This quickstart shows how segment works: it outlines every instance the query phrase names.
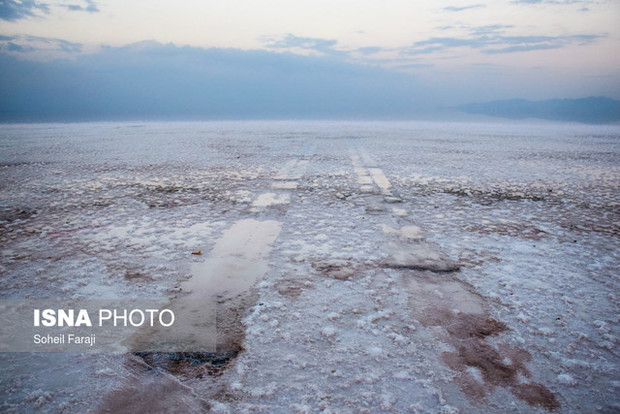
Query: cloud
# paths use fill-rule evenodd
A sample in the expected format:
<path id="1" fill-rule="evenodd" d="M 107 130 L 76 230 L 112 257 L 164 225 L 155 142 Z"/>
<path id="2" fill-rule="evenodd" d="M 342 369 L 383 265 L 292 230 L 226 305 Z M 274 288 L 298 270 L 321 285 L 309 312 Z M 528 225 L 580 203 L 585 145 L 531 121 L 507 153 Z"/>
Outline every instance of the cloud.
<path id="1" fill-rule="evenodd" d="M 298 50 L 313 51 L 323 55 L 340 56 L 345 56 L 349 53 L 335 48 L 339 41 L 332 39 L 328 39 L 304 37 L 300 37 L 289 33 L 281 37 L 266 37 L 262 38 L 267 48 L 294 51 Z"/>
<path id="2" fill-rule="evenodd" d="M 40 11 L 44 13 L 49 13 L 49 5 L 44 3 L 39 3 L 34 0 L 23 0 L 19 1 L 13 0 L 0 0 L 0 19 L 7 21 L 14 21 L 37 15 L 36 12 Z"/>
<path id="3" fill-rule="evenodd" d="M 84 11 L 92 13 L 99 12 L 99 9 L 95 1 L 91 0 L 83 0 L 84 5 L 73 4 L 67 5 L 66 8 L 71 11 Z"/>
<path id="4" fill-rule="evenodd" d="M 489 47 L 483 46 L 483 53 L 491 54 L 502 53 L 508 53 L 549 49 L 555 49 L 565 47 L 571 45 L 585 45 L 603 37 L 602 35 L 583 35 L 554 36 L 498 36 L 495 42 L 492 40 L 488 43 L 495 46 L 499 45 L 500 47 Z M 500 45 L 511 45 L 506 47 Z"/>
<path id="5" fill-rule="evenodd" d="M 547 4 L 560 5 L 581 4 L 579 3 L 591 4 L 596 1 L 590 0 L 513 0 L 512 3 L 517 4 Z"/>
<path id="6" fill-rule="evenodd" d="M 35 0 L 0 0 L 0 20 L 11 21 L 15 21 L 35 16 L 41 16 L 41 13 L 46 14 L 50 13 L 51 8 L 56 7 L 61 7 L 71 11 L 83 11 L 92 13 L 100 11 L 95 0 L 76 0 L 76 3 L 70 4 L 60 4 L 58 0 L 51 0 L 47 3 L 42 3 Z"/>
<path id="7" fill-rule="evenodd" d="M 206 49 L 160 44 L 152 41 L 121 47 L 108 47 L 95 54 L 77 56 L 73 59 L 49 61 L 27 61 L 6 53 L 0 53 L 0 119 L 59 119 L 170 118 L 245 118 L 407 117 L 426 103 L 425 98 L 430 95 L 427 88 L 408 75 L 374 67 L 352 64 L 331 56 L 305 56 L 256 50 L 244 51 L 233 49 Z"/>
<path id="8" fill-rule="evenodd" d="M 14 36 L 0 36 L 0 51 L 20 53 L 20 54 L 45 52 L 50 53 L 72 54 L 81 52 L 82 48 L 82 44 L 55 38 L 49 38 L 26 35 L 18 35 Z"/>
<path id="9" fill-rule="evenodd" d="M 414 43 L 412 53 L 416 53 L 419 51 L 425 51 L 429 50 L 433 51 L 438 50 L 442 50 L 448 48 L 460 47 L 467 46 L 476 48 L 481 46 L 484 42 L 479 39 L 453 38 L 449 37 L 434 37 L 426 40 L 420 41 Z"/>
<path id="10" fill-rule="evenodd" d="M 606 36 L 593 34 L 584 34 L 557 36 L 510 36 L 505 34 L 505 29 L 512 27 L 505 25 L 490 25 L 492 26 L 471 27 L 467 28 L 469 35 L 461 37 L 434 37 L 414 43 L 411 47 L 403 49 L 402 53 L 406 55 L 416 55 L 429 54 L 450 49 L 467 47 L 479 50 L 483 53 L 488 54 L 510 53 L 560 48 L 572 45 L 586 45 Z"/>
<path id="11" fill-rule="evenodd" d="M 483 4 L 473 4 L 475 5 L 463 6 L 460 7 L 454 6 L 443 7 L 443 11 L 452 12 L 457 12 L 478 8 L 484 8 L 487 6 Z"/>
<path id="12" fill-rule="evenodd" d="M 267 43 L 267 46 L 273 48 L 290 48 L 297 47 L 322 51 L 323 50 L 328 50 L 337 44 L 337 40 L 333 40 L 317 38 L 299 37 L 292 34 L 288 34 L 283 37 L 278 39 L 272 39 L 271 42 Z"/>
<path id="13" fill-rule="evenodd" d="M 487 36 L 489 35 L 494 36 L 505 32 L 506 30 L 515 27 L 512 25 L 504 25 L 496 24 L 494 25 L 476 26 L 472 27 L 470 26 L 465 28 L 471 35 L 478 36 Z"/>
<path id="14" fill-rule="evenodd" d="M 4 45 L 0 46 L 0 50 L 5 50 L 9 52 L 16 52 L 21 53 L 33 51 L 32 47 L 24 46 L 11 42 L 7 42 L 6 45 Z"/>
<path id="15" fill-rule="evenodd" d="M 551 43 L 546 44 L 535 44 L 512 46 L 502 48 L 492 49 L 485 50 L 484 53 L 489 54 L 511 53 L 518 52 L 522 52 L 540 50 L 556 49 L 562 47 L 562 45 Z"/>
<path id="16" fill-rule="evenodd" d="M 46 14 L 50 14 L 50 8 L 54 6 L 65 8 L 72 11 L 83 11 L 91 13 L 99 12 L 99 8 L 94 0 L 76 0 L 79 4 L 58 4 L 58 1 L 51 0 L 53 3 L 41 3 L 35 0 L 0 0 L 0 20 L 15 21 L 35 16 L 41 16 L 41 13 Z"/>

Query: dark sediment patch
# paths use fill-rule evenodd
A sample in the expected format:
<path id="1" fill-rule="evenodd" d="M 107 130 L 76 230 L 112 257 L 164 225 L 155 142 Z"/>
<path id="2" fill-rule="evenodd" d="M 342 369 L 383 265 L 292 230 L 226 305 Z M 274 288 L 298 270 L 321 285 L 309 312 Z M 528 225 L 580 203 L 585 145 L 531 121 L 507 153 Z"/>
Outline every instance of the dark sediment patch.
<path id="1" fill-rule="evenodd" d="M 235 351 L 230 353 L 204 352 L 135 352 L 134 355 L 138 356 L 147 364 L 151 367 L 158 369 L 162 369 L 180 379 L 185 381 L 206 376 L 219 376 L 226 367 L 228 363 L 236 357 L 239 351 Z"/>
<path id="2" fill-rule="evenodd" d="M 16 220 L 23 220 L 28 219 L 33 216 L 37 214 L 37 210 L 33 208 L 27 207 L 21 208 L 6 208 L 0 211 L 0 222 L 4 221 L 9 222 Z"/>
<path id="3" fill-rule="evenodd" d="M 396 263 L 389 262 L 385 263 L 381 263 L 380 267 L 400 270 L 429 271 L 435 273 L 450 273 L 455 272 L 460 270 L 460 265 L 454 263 L 446 265 L 428 264 L 402 264 Z"/>
<path id="4" fill-rule="evenodd" d="M 532 406 L 539 406 L 548 410 L 551 411 L 558 409 L 560 405 L 554 394 L 549 391 L 546 387 L 538 383 L 533 382 L 526 384 L 520 384 L 514 387 L 513 388 L 513 393 Z"/>
<path id="5" fill-rule="evenodd" d="M 608 218 L 607 217 L 604 223 L 596 222 L 587 219 L 581 218 L 577 221 L 572 217 L 564 219 L 560 222 L 560 226 L 568 230 L 580 233 L 599 233 L 614 237 L 620 236 L 620 226 L 617 221 L 613 220 L 620 218 L 618 214 L 613 216 Z M 577 222 L 580 224 L 575 224 Z"/>
<path id="6" fill-rule="evenodd" d="M 331 260 L 316 261 L 311 264 L 312 268 L 319 272 L 323 276 L 339 280 L 349 280 L 354 277 L 357 272 L 356 267 L 350 261 L 337 259 L 329 259 Z"/>
<path id="7" fill-rule="evenodd" d="M 174 310 L 181 323 L 175 329 L 148 330 L 134 336 L 127 344 L 133 352 L 133 357 L 140 357 L 147 365 L 172 376 L 187 386 L 191 386 L 204 398 L 210 399 L 226 394 L 226 383 L 219 379 L 243 349 L 245 334 L 244 318 L 248 309 L 257 302 L 258 293 L 254 285 L 268 269 L 266 258 L 281 228 L 279 222 L 248 219 L 235 222 L 222 236 L 213 248 L 205 261 L 192 264 L 193 277 L 183 283 L 182 288 L 186 293 L 173 299 L 167 306 Z"/>
<path id="8" fill-rule="evenodd" d="M 500 344 L 497 349 L 486 341 L 487 336 L 495 336 L 506 330 L 507 326 L 503 323 L 484 316 L 462 314 L 447 319 L 444 326 L 449 336 L 448 342 L 455 348 L 455 352 L 446 352 L 442 354 L 444 362 L 452 369 L 458 372 L 456 380 L 465 394 L 473 401 L 477 402 L 491 392 L 494 387 L 503 387 L 509 389 L 515 396 L 531 405 L 537 405 L 549 410 L 559 409 L 559 404 L 554 394 L 541 384 L 532 382 L 524 383 L 520 382 L 522 378 L 526 379 L 532 377 L 525 364 L 531 360 L 531 355 L 525 350 L 518 348 L 513 348 L 505 344 Z M 480 379 L 471 374 L 472 370 L 479 373 Z"/>
<path id="9" fill-rule="evenodd" d="M 153 281 L 152 277 L 146 274 L 139 271 L 134 271 L 126 270 L 124 275 L 124 279 L 126 280 L 133 281 Z"/>
<path id="10" fill-rule="evenodd" d="M 213 399 L 219 400 L 233 397 L 228 394 L 226 383 L 220 379 L 242 351 L 245 331 L 242 319 L 245 315 L 249 306 L 256 302 L 256 293 L 253 289 L 236 296 L 220 298 L 217 303 L 217 343 L 214 352 L 202 351 L 173 352 L 156 350 L 142 351 L 135 351 L 127 355 L 127 364 L 137 367 L 137 371 L 122 379 L 123 384 L 120 388 L 105 396 L 101 406 L 106 408 L 97 412 L 117 412 L 128 413 L 141 412 L 174 413 L 181 412 L 198 413 L 209 412 L 211 407 L 206 401 Z M 150 399 L 168 400 L 169 391 L 171 403 L 154 403 Z"/>
<path id="11" fill-rule="evenodd" d="M 308 286 L 303 283 L 299 280 L 293 279 L 283 279 L 285 280 L 278 281 L 275 286 L 276 289 L 280 295 L 293 298 L 297 298 Z"/>
<path id="12" fill-rule="evenodd" d="M 497 234 L 531 240 L 539 240 L 546 237 L 546 232 L 533 226 L 529 226 L 522 223 L 493 223 L 488 225 L 474 224 L 469 224 L 462 226 L 463 230 L 485 235 L 490 234 Z"/>
<path id="13" fill-rule="evenodd" d="M 513 348 L 505 344 L 500 344 L 497 349 L 486 341 L 486 337 L 497 335 L 507 329 L 506 325 L 501 322 L 485 317 L 464 314 L 453 318 L 451 322 L 445 325 L 446 330 L 450 336 L 449 343 L 455 347 L 455 352 L 446 352 L 442 354 L 444 362 L 452 369 L 458 372 L 456 379 L 461 388 L 470 399 L 475 402 L 489 393 L 497 386 L 509 389 L 515 396 L 531 405 L 537 405 L 549 410 L 559 409 L 559 404 L 554 394 L 543 385 L 535 382 L 522 383 L 521 378 L 526 379 L 532 377 L 526 366 L 527 362 L 531 361 L 531 355 L 525 350 L 518 348 Z M 472 368 L 479 373 L 480 378 L 476 379 L 472 373 Z"/>
<path id="14" fill-rule="evenodd" d="M 141 337 L 134 338 L 133 352 L 127 354 L 125 363 L 142 368 L 124 377 L 121 388 L 105 396 L 102 403 L 103 409 L 98 412 L 117 412 L 117 407 L 124 407 L 117 401 L 126 401 L 129 407 L 135 407 L 135 411 L 121 409 L 119 412 L 194 412 L 198 413 L 209 412 L 209 405 L 204 401 L 234 398 L 228 393 L 227 384 L 222 378 L 242 351 L 245 334 L 245 328 L 242 321 L 249 307 L 256 303 L 257 293 L 253 288 L 235 295 L 220 294 L 213 297 L 216 301 L 215 312 L 215 330 L 211 333 L 217 336 L 214 349 L 202 348 L 190 342 L 189 348 L 170 350 L 165 349 L 166 345 L 165 338 L 145 332 L 145 341 L 141 342 Z M 163 403 L 154 406 L 153 410 L 145 410 L 141 407 L 151 407 L 150 399 L 167 399 L 168 388 L 173 393 L 172 398 L 173 404 L 167 405 Z M 180 409 L 176 409 L 178 399 Z M 142 405 L 133 401 L 142 401 Z M 152 391 L 159 390 L 159 394 Z"/>
<path id="15" fill-rule="evenodd" d="M 407 249 L 394 254 L 388 259 L 379 265 L 381 267 L 394 269 L 418 271 L 422 272 L 429 271 L 433 273 L 452 273 L 460 270 L 460 264 L 448 258 L 446 255 L 439 251 L 428 247 L 428 243 L 422 242 L 413 244 Z"/>
<path id="16" fill-rule="evenodd" d="M 545 201 L 549 199 L 549 194 L 541 191 L 531 191 L 525 188 L 514 189 L 514 191 L 496 188 L 488 189 L 483 189 L 464 187 L 448 187 L 441 190 L 444 193 L 454 195 L 461 197 L 471 197 L 474 202 L 487 205 L 493 203 L 507 200 L 510 201 L 520 201 L 524 200 L 537 201 Z"/>
<path id="17" fill-rule="evenodd" d="M 470 314 L 464 313 L 466 314 L 453 315 L 449 324 L 448 323 L 445 327 L 448 333 L 453 337 L 461 339 L 474 338 L 483 339 L 488 336 L 495 336 L 509 328 L 504 323 L 485 316 L 487 315 Z"/>
<path id="18" fill-rule="evenodd" d="M 410 296 L 410 305 L 416 318 L 425 326 L 439 326 L 444 328 L 443 340 L 455 350 L 442 353 L 442 359 L 447 366 L 456 372 L 455 381 L 464 393 L 474 404 L 478 404 L 498 386 L 509 390 L 518 398 L 533 406 L 539 406 L 548 410 L 554 410 L 561 407 L 555 395 L 542 384 L 534 382 L 525 382 L 532 376 L 526 365 L 532 358 L 528 351 L 501 343 L 497 347 L 488 342 L 489 337 L 495 337 L 509 329 L 506 324 L 490 317 L 483 305 L 483 298 L 474 291 L 472 287 L 450 276 L 442 277 L 431 277 L 432 273 L 416 273 L 417 276 L 407 280 Z"/>

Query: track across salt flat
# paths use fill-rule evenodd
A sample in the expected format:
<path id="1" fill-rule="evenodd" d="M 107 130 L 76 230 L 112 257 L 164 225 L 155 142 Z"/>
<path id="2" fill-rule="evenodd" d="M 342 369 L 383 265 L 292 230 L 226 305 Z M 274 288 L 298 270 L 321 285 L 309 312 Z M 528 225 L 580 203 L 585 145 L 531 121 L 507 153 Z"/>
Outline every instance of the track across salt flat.
<path id="1" fill-rule="evenodd" d="M 396 194 L 392 185 L 381 169 L 377 165 L 368 153 L 364 149 L 353 143 L 350 143 L 351 160 L 362 191 L 372 193 L 374 187 L 379 189 L 386 202 L 395 203 L 402 201 L 400 197 Z"/>
<path id="2" fill-rule="evenodd" d="M 299 184 L 299 180 L 303 175 L 308 162 L 308 158 L 314 150 L 312 145 L 305 144 L 301 149 L 300 158 L 293 159 L 286 162 L 284 166 L 279 170 L 270 186 L 273 191 L 262 193 L 253 201 L 252 205 L 257 208 L 262 208 L 282 204 L 290 204 L 291 190 L 296 190 Z M 253 210 L 258 212 L 258 209 Z"/>
<path id="3" fill-rule="evenodd" d="M 440 327 L 446 330 L 436 335 L 437 341 L 453 347 L 456 351 L 442 353 L 443 361 L 456 372 L 454 381 L 460 385 L 463 392 L 473 399 L 485 396 L 497 386 L 510 390 L 517 397 L 531 405 L 553 410 L 559 407 L 556 396 L 541 383 L 522 380 L 531 376 L 526 365 L 531 356 L 525 349 L 513 348 L 501 343 L 499 347 L 493 346 L 486 339 L 497 336 L 508 328 L 505 324 L 490 317 L 485 300 L 470 286 L 451 275 L 459 269 L 459 265 L 450 260 L 436 244 L 427 242 L 425 232 L 410 220 L 416 214 L 403 208 L 379 209 L 372 210 L 377 214 L 386 214 L 398 225 L 394 228 L 382 223 L 382 230 L 386 234 L 387 242 L 384 248 L 388 257 L 383 266 L 401 270 L 399 276 L 409 295 L 408 307 L 414 320 L 426 327 Z M 368 188 L 366 171 L 370 171 L 372 180 L 383 196 L 386 203 L 401 202 L 401 198 L 396 196 L 392 185 L 381 169 L 367 152 L 358 147 L 359 156 L 352 154 L 352 160 L 359 182 L 364 186 L 363 190 L 372 193 L 372 187 Z"/>
<path id="4" fill-rule="evenodd" d="M 459 268 L 437 245 L 426 240 L 426 232 L 412 221 L 412 214 L 380 167 L 362 147 L 352 143 L 350 160 L 361 194 L 354 202 L 368 220 L 347 236 L 365 238 L 374 233 L 377 248 L 374 259 L 364 260 L 357 255 L 343 255 L 343 250 L 335 247 L 324 250 L 312 243 L 334 245 L 308 227 L 337 227 L 334 222 L 328 223 L 318 217 L 299 223 L 295 217 L 305 217 L 303 204 L 293 203 L 284 216 L 285 232 L 297 234 L 296 239 L 286 234 L 285 251 L 278 245 L 276 255 L 290 254 L 294 260 L 278 271 L 271 271 L 260 284 L 260 305 L 256 305 L 245 322 L 248 327 L 244 344 L 245 352 L 240 355 L 233 370 L 227 371 L 223 377 L 239 400 L 231 404 L 212 401 L 216 411 L 261 409 L 276 412 L 305 411 L 317 406 L 344 412 L 363 412 L 371 407 L 381 407 L 382 411 L 393 412 L 434 406 L 436 398 L 445 411 L 455 409 L 449 404 L 468 405 L 458 393 L 457 388 L 473 399 L 480 398 L 500 387 L 514 392 L 513 399 L 531 407 L 556 408 L 557 402 L 554 395 L 542 384 L 522 381 L 521 376 L 529 376 L 526 351 L 500 346 L 499 351 L 487 342 L 487 338 L 501 334 L 506 326 L 489 316 L 485 300 L 470 287 L 451 275 Z M 430 373 L 432 380 L 410 382 L 422 372 Z M 276 378 L 283 375 L 295 379 L 293 383 L 277 383 Z M 291 176 L 281 171 L 278 178 L 289 182 Z M 451 349 L 466 349 L 466 355 L 451 353 Z M 294 169 L 299 163 L 291 161 L 284 169 Z M 324 376 L 331 378 L 323 384 L 315 382 Z M 410 366 L 406 368 L 400 363 L 409 359 Z M 282 260 L 271 257 L 272 265 Z M 330 401 L 319 402 L 328 394 Z M 337 208 L 335 214 L 348 214 Z M 277 202 L 263 208 L 276 207 Z M 360 404 L 358 392 L 364 396 Z"/>

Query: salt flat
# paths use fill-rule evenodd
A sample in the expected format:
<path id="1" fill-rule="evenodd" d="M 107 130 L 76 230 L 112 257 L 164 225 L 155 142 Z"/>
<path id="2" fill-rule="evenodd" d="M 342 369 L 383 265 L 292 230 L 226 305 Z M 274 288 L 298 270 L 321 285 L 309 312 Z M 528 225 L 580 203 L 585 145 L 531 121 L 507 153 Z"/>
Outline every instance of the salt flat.
<path id="1" fill-rule="evenodd" d="M 0 407 L 3 412 L 158 412 L 173 408 L 189 412 L 547 412 L 612 412 L 620 409 L 618 339 L 619 325 L 620 127 L 546 123 L 264 122 L 34 124 L 0 126 L 0 299 L 66 298 L 78 302 L 98 298 L 165 301 L 200 312 L 200 300 L 217 308 L 217 350 L 205 354 L 8 352 L 0 355 Z"/>

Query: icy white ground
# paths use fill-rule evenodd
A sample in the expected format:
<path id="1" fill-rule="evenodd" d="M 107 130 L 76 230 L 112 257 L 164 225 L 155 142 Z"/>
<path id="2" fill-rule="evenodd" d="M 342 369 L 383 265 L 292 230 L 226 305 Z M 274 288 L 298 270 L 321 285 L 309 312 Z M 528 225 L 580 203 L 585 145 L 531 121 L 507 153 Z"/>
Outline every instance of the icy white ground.
<path id="1" fill-rule="evenodd" d="M 338 123 L 334 122 L 233 122 L 229 123 L 127 123 L 8 125 L 0 127 L 0 298 L 70 298 L 77 300 L 105 297 L 170 299 L 182 303 L 198 296 L 218 304 L 218 351 L 227 356 L 224 363 L 184 364 L 169 369 L 131 354 L 10 353 L 0 354 L 0 412 L 257 412 L 274 413 L 485 412 L 617 412 L 620 408 L 619 309 L 620 127 L 547 124 Z"/>

